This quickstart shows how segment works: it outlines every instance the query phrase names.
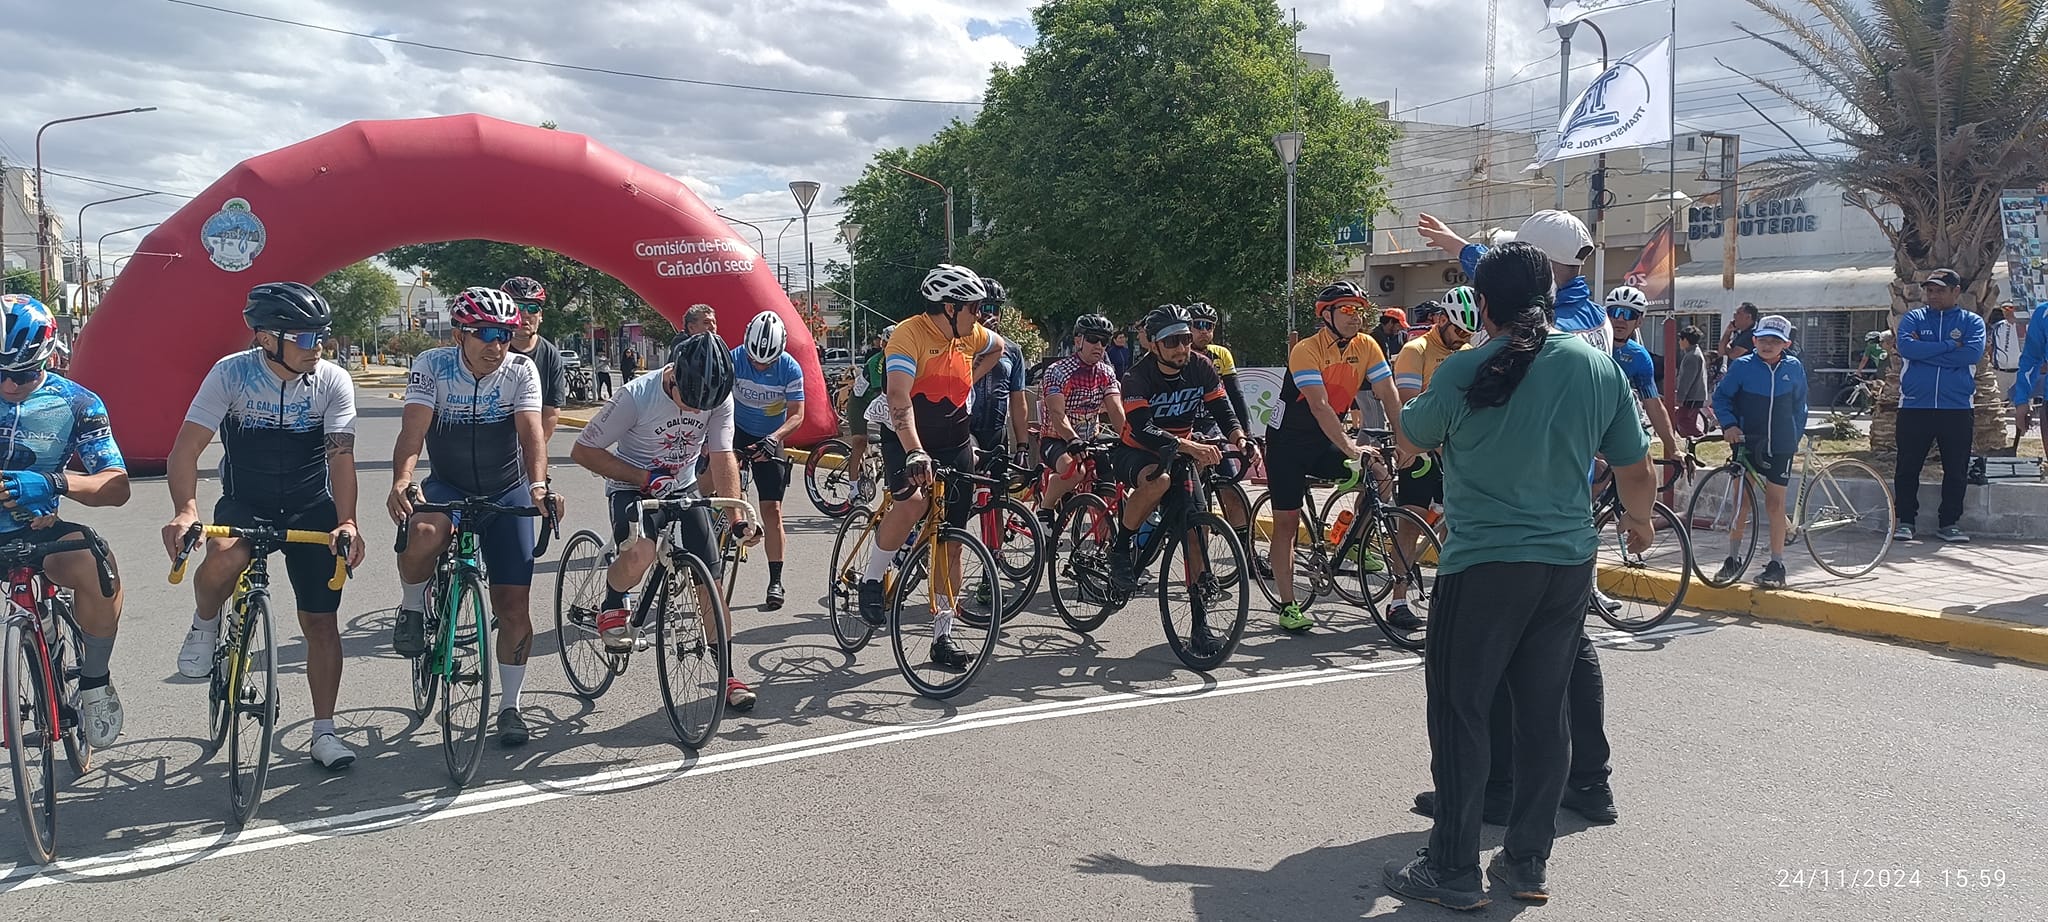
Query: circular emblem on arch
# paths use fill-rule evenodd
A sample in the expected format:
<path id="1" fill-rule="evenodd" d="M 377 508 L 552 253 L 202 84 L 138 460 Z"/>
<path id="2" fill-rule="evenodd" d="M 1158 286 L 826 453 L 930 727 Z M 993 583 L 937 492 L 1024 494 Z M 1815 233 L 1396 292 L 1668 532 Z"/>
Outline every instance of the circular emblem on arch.
<path id="1" fill-rule="evenodd" d="M 216 213 L 206 219 L 201 228 L 201 242 L 214 265 L 227 272 L 240 272 L 248 269 L 263 250 L 267 239 L 265 226 L 253 212 L 248 200 L 238 197 L 228 199 Z"/>

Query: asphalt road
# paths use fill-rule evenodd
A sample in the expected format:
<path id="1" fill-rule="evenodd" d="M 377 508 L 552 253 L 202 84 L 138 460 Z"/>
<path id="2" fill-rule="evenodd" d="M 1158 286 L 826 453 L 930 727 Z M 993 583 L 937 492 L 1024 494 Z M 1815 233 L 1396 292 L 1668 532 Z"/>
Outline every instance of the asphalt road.
<path id="1" fill-rule="evenodd" d="M 62 794 L 59 865 L 25 868 L 9 800 L 0 810 L 0 918 L 227 919 L 273 918 L 640 919 L 1330 919 L 1454 914 L 1392 897 L 1379 885 L 1379 867 L 1424 845 L 1429 822 L 1406 809 L 1429 779 L 1419 663 L 1382 643 L 1364 615 L 1340 614 L 1312 635 L 1291 638 L 1258 621 L 1229 665 L 1206 679 L 1179 667 L 1149 610 L 1130 608 L 1090 640 L 1059 629 L 1047 603 L 1012 626 L 996 661 L 961 698 L 935 703 L 909 694 L 884 644 L 850 658 L 837 651 L 820 611 L 830 524 L 796 499 L 785 611 L 758 611 L 766 573 L 756 564 L 739 588 L 737 651 L 762 700 L 694 758 L 675 744 L 646 661 L 593 705 L 568 692 L 549 630 L 538 640 L 526 698 L 536 737 L 522 750 L 488 749 L 477 783 L 459 793 L 447 784 L 436 725 L 411 719 L 404 663 L 387 651 L 396 589 L 381 506 L 399 404 L 374 390 L 363 394 L 364 519 L 373 552 L 343 601 L 348 661 L 339 720 L 359 762 L 332 774 L 307 760 L 309 709 L 294 629 L 282 621 L 284 727 L 259 820 L 237 836 L 226 833 L 224 764 L 202 759 L 204 687 L 175 676 L 175 651 L 189 619 L 190 590 L 167 585 L 156 531 L 169 515 L 163 483 L 141 482 L 128 508 L 75 513 L 110 536 L 130 585 L 114 676 L 128 707 L 126 736 Z M 1622 822 L 1590 829 L 1566 813 L 1550 871 L 1556 897 L 1546 909 L 1498 902 L 1484 914 L 1572 919 L 2048 919 L 2048 829 L 2040 804 L 2048 731 L 2048 672 L 1980 659 L 1736 619 L 1689 618 L 1646 638 L 1610 637 L 1605 656 Z M 567 430 L 552 445 L 574 528 L 600 524 L 599 483 L 569 468 Z M 552 567 L 536 586 L 552 599 Z"/>

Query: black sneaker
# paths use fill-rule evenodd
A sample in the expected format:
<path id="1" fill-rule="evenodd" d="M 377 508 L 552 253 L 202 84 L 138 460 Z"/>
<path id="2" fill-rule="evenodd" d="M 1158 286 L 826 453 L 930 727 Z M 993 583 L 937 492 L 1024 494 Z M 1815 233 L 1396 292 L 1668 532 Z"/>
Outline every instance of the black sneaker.
<path id="1" fill-rule="evenodd" d="M 882 584 L 879 580 L 862 580 L 858 587 L 858 608 L 861 618 L 868 624 L 875 627 L 885 627 L 888 622 L 885 597 Z"/>
<path id="2" fill-rule="evenodd" d="M 1223 645 L 1222 641 L 1209 626 L 1204 618 L 1196 617 L 1188 641 L 1189 649 L 1197 655 L 1204 658 L 1213 656 L 1221 650 Z"/>
<path id="3" fill-rule="evenodd" d="M 763 607 L 763 611 L 777 611 L 784 605 L 786 595 L 783 585 L 778 581 L 773 581 L 767 588 L 766 595 Z"/>
<path id="4" fill-rule="evenodd" d="M 930 660 L 935 666 L 954 671 L 965 671 L 972 658 L 953 644 L 950 635 L 942 635 L 935 639 L 930 649 Z"/>
<path id="5" fill-rule="evenodd" d="M 1426 623 L 1412 612 L 1409 606 L 1405 604 L 1398 604 L 1390 608 L 1388 616 L 1388 623 L 1397 630 L 1406 634 L 1410 634 L 1426 630 Z"/>
<path id="6" fill-rule="evenodd" d="M 1560 807 L 1577 813 L 1591 824 L 1606 825 L 1615 823 L 1618 819 L 1618 813 L 1611 787 L 1605 781 L 1581 787 L 1567 787 L 1562 796 Z"/>
<path id="7" fill-rule="evenodd" d="M 1213 603 L 1223 598 L 1227 594 L 1225 589 L 1213 573 L 1205 572 L 1198 577 L 1195 584 L 1196 596 L 1205 603 Z"/>
<path id="8" fill-rule="evenodd" d="M 1511 896 L 1515 899 L 1537 904 L 1546 903 L 1550 896 L 1547 886 L 1546 863 L 1542 858 L 1515 859 L 1503 849 L 1490 860 L 1486 869 L 1487 875 L 1499 884 L 1509 889 Z"/>
<path id="9" fill-rule="evenodd" d="M 1429 860 L 1426 849 L 1421 849 L 1416 858 L 1404 864 L 1389 860 L 1383 867 L 1383 881 L 1388 890 L 1405 897 L 1434 903 L 1459 911 L 1477 910 L 1487 905 L 1489 900 L 1480 888 L 1481 884 L 1476 868 L 1448 879 L 1444 871 Z"/>
<path id="10" fill-rule="evenodd" d="M 1133 549 L 1129 548 L 1120 549 L 1112 548 L 1109 553 L 1112 587 L 1120 592 L 1128 592 L 1138 585 Z"/>
<path id="11" fill-rule="evenodd" d="M 1272 580 L 1274 576 L 1268 557 L 1264 552 L 1253 552 L 1253 569 L 1261 580 Z"/>
<path id="12" fill-rule="evenodd" d="M 1056 527 L 1057 523 L 1057 511 L 1052 509 L 1041 509 L 1036 511 L 1036 515 L 1043 527 L 1049 530 Z"/>
<path id="13" fill-rule="evenodd" d="M 1511 813 L 1511 793 L 1496 793 L 1489 788 L 1482 803 L 1482 819 L 1485 824 L 1504 826 L 1508 824 Z M 1435 791 L 1426 791 L 1415 795 L 1413 812 L 1425 817 L 1435 818 L 1437 795 Z"/>
<path id="14" fill-rule="evenodd" d="M 424 654 L 426 650 L 424 631 L 424 612 L 402 609 L 398 612 L 393 635 L 393 647 L 398 654 L 410 658 L 415 658 Z"/>
<path id="15" fill-rule="evenodd" d="M 529 730 L 518 709 L 509 707 L 500 711 L 498 718 L 498 739 L 501 745 L 509 747 L 521 746 L 527 743 L 529 738 Z"/>
<path id="16" fill-rule="evenodd" d="M 1713 582 L 1720 583 L 1731 583 L 1740 577 L 1744 569 L 1742 562 L 1733 557 L 1725 558 L 1723 565 L 1714 578 Z"/>
<path id="17" fill-rule="evenodd" d="M 1758 587 L 1766 589 L 1781 589 L 1787 586 L 1787 574 L 1783 562 L 1773 561 L 1767 563 L 1757 581 Z"/>

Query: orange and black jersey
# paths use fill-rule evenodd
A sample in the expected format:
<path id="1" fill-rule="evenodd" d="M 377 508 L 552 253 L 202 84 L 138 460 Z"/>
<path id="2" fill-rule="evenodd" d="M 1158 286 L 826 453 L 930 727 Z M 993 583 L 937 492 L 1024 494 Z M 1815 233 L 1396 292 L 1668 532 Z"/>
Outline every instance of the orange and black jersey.
<path id="1" fill-rule="evenodd" d="M 1323 386 L 1330 406 L 1340 416 L 1349 410 L 1361 388 L 1394 377 L 1382 350 L 1372 337 L 1362 334 L 1353 336 L 1348 344 L 1340 346 L 1331 332 L 1326 328 L 1313 336 L 1300 340 L 1290 352 L 1289 369 L 1280 395 L 1283 411 L 1277 428 L 1310 431 L 1321 429 L 1300 389 L 1309 386 Z"/>
<path id="2" fill-rule="evenodd" d="M 998 341 L 991 331 L 977 323 L 965 337 L 953 338 L 938 326 L 943 317 L 924 313 L 901 322 L 886 347 L 885 372 L 912 375 L 911 407 L 918 437 L 925 448 L 936 453 L 956 449 L 970 442 L 969 410 L 973 361 L 998 347 Z"/>
<path id="3" fill-rule="evenodd" d="M 1172 375 L 1161 367 L 1156 357 L 1148 354 L 1135 363 L 1121 380 L 1122 398 L 1126 421 L 1121 440 L 1129 447 L 1162 451 L 1177 444 L 1177 439 L 1189 436 L 1204 411 L 1225 433 L 1240 428 L 1236 416 L 1212 362 L 1207 356 L 1192 352 L 1189 363 Z"/>

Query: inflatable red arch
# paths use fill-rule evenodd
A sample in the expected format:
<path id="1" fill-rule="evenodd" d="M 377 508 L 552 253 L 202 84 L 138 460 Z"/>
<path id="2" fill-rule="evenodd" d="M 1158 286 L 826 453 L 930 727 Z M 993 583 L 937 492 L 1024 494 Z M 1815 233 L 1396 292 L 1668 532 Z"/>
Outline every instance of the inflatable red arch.
<path id="1" fill-rule="evenodd" d="M 681 183 L 577 133 L 536 128 L 473 114 L 423 119 L 355 122 L 303 142 L 244 161 L 147 236 L 133 260 L 80 335 L 72 375 L 106 402 L 119 444 L 135 473 L 160 473 L 198 383 L 219 356 L 248 346 L 249 335 L 240 314 L 248 289 L 264 281 L 314 281 L 335 270 L 398 245 L 476 238 L 548 248 L 614 276 L 677 325 L 692 303 L 713 304 L 729 340 L 763 308 L 780 312 L 789 328 L 788 349 L 805 367 L 808 419 L 794 440 L 803 445 L 837 428 L 809 331 L 755 249 Z"/>

